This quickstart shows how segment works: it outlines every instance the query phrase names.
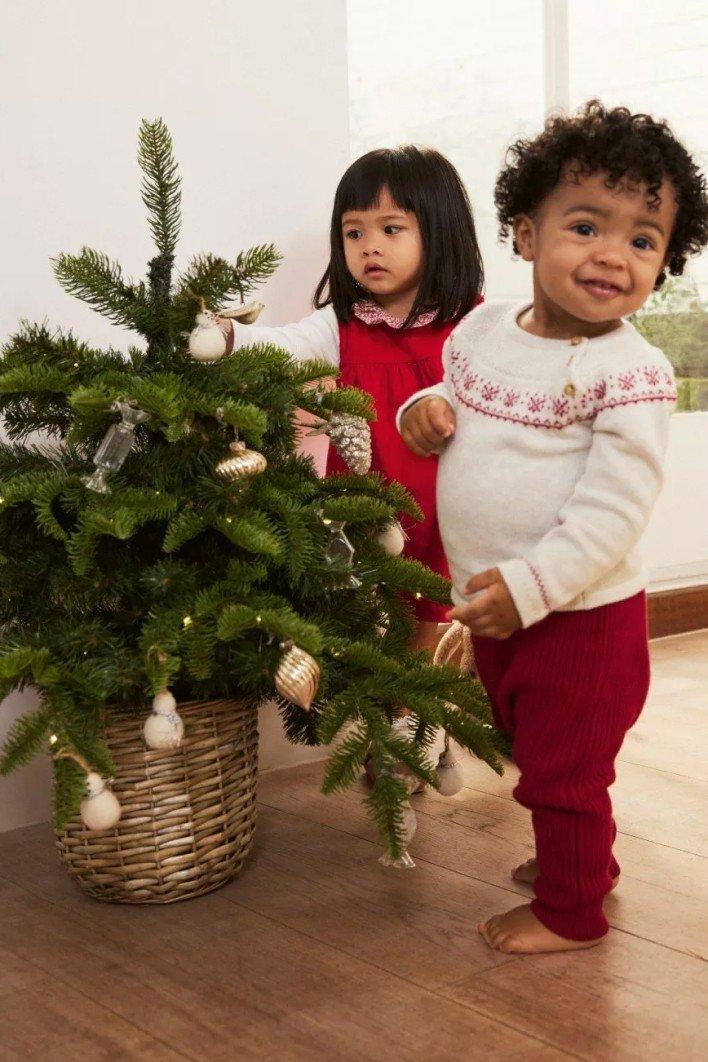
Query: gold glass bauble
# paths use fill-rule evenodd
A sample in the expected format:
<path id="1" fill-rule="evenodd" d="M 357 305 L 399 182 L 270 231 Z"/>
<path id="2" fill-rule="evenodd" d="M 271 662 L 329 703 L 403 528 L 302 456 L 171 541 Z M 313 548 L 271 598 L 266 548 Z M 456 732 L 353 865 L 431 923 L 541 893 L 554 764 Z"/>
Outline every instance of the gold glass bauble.
<path id="1" fill-rule="evenodd" d="M 230 454 L 218 462 L 215 468 L 216 475 L 227 481 L 234 481 L 240 478 L 259 474 L 265 471 L 267 464 L 266 458 L 258 452 L 248 449 L 244 442 L 238 441 L 230 444 Z"/>

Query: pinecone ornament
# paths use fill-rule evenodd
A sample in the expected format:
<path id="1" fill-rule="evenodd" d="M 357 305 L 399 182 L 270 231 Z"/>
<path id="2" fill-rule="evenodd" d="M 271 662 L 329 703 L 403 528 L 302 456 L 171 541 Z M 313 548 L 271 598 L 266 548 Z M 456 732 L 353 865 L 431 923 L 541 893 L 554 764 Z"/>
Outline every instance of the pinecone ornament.
<path id="1" fill-rule="evenodd" d="M 362 417 L 345 413 L 334 413 L 330 420 L 309 434 L 327 434 L 332 444 L 352 472 L 356 474 L 365 474 L 370 470 L 372 457 L 370 428 L 367 421 Z"/>

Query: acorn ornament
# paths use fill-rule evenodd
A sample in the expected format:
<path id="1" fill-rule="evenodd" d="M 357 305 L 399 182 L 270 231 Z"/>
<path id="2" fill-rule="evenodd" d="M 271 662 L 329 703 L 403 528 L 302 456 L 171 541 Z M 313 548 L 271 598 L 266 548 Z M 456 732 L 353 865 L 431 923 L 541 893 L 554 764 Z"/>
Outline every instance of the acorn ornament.
<path id="1" fill-rule="evenodd" d="M 148 748 L 156 750 L 172 750 L 177 748 L 181 745 L 184 734 L 184 724 L 176 709 L 176 701 L 170 690 L 164 689 L 155 696 L 152 703 L 152 711 L 145 721 L 143 729 L 143 735 Z"/>
<path id="2" fill-rule="evenodd" d="M 462 768 L 450 746 L 449 738 L 446 734 L 445 747 L 439 758 L 436 771 L 438 782 L 438 791 L 444 796 L 452 796 L 456 794 L 463 788 L 464 780 Z"/>
<path id="3" fill-rule="evenodd" d="M 114 828 L 121 818 L 121 805 L 100 774 L 92 771 L 86 775 L 87 796 L 80 803 L 80 815 L 85 826 L 90 830 L 108 830 Z"/>
<path id="4" fill-rule="evenodd" d="M 320 676 L 320 667 L 311 655 L 289 640 L 281 643 L 280 647 L 284 652 L 275 674 L 274 682 L 277 692 L 306 711 L 310 710 L 318 689 Z"/>
<path id="5" fill-rule="evenodd" d="M 377 540 L 384 550 L 391 556 L 399 556 L 403 551 L 405 546 L 406 536 L 398 520 L 392 522 L 377 536 Z"/>
<path id="6" fill-rule="evenodd" d="M 215 473 L 224 481 L 233 482 L 241 478 L 256 475 L 265 471 L 267 467 L 267 460 L 261 453 L 247 448 L 243 441 L 236 439 L 229 446 L 230 454 L 219 461 L 215 467 Z"/>

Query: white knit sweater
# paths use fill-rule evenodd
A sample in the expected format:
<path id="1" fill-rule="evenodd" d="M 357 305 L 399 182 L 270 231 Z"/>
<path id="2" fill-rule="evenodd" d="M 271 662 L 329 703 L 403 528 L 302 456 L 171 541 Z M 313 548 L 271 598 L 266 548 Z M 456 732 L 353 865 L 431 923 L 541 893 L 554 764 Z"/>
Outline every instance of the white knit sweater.
<path id="1" fill-rule="evenodd" d="M 452 577 L 454 603 L 465 603 L 464 587 L 471 575 L 498 566 L 526 628 L 553 611 L 587 609 L 630 597 L 647 584 L 637 545 L 662 485 L 662 465 L 668 438 L 669 418 L 676 396 L 673 368 L 661 352 L 647 343 L 627 321 L 603 337 L 573 341 L 545 339 L 526 333 L 516 322 L 529 304 L 486 303 L 472 311 L 454 330 L 443 349 L 444 382 L 414 395 L 399 409 L 398 418 L 412 403 L 430 395 L 444 397 L 456 411 L 456 430 L 440 458 L 438 477 L 438 518 Z"/>

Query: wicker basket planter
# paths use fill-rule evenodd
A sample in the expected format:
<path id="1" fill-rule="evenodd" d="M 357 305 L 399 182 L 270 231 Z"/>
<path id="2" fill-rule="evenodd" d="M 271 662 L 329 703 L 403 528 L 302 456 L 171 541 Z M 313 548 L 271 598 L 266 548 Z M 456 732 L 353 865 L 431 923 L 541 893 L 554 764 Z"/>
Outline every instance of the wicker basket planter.
<path id="1" fill-rule="evenodd" d="M 172 752 L 146 750 L 142 735 L 143 717 L 109 712 L 104 733 L 116 765 L 113 789 L 122 806 L 122 817 L 116 828 L 106 831 L 88 831 L 78 816 L 56 837 L 60 855 L 71 877 L 94 898 L 113 902 L 139 904 L 171 903 L 216 889 L 238 873 L 249 851 L 255 826 L 258 738 L 256 705 L 241 701 L 219 700 L 181 703 L 178 708 L 186 727 L 182 747 Z"/>

